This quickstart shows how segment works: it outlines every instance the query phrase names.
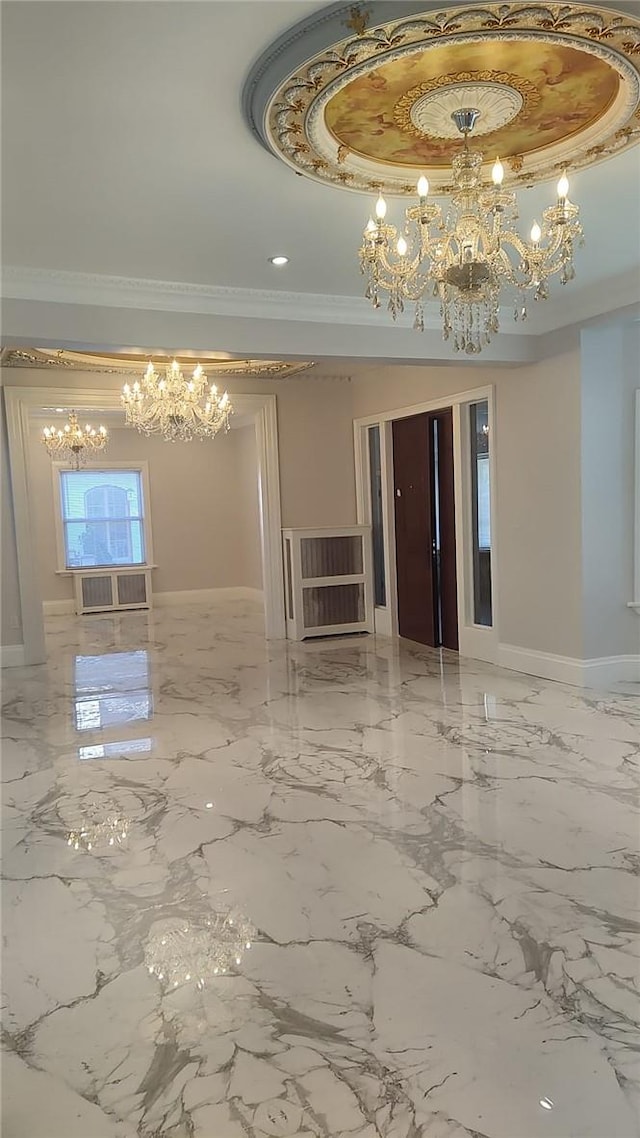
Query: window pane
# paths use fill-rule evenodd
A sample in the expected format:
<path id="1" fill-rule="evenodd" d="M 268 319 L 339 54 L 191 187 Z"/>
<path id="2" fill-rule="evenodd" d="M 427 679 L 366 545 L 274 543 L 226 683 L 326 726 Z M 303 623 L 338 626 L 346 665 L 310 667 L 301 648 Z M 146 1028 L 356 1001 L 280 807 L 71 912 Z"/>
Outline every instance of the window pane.
<path id="1" fill-rule="evenodd" d="M 145 560 L 142 489 L 140 472 L 133 470 L 90 470 L 60 472 L 61 501 L 65 546 L 65 560 L 67 568 L 130 565 L 142 564 Z"/>
<path id="2" fill-rule="evenodd" d="M 145 560 L 143 525 L 137 519 L 117 522 L 101 521 L 79 521 L 67 522 L 64 527 L 65 539 L 66 564 L 67 568 L 135 565 L 143 564 Z"/>
<path id="3" fill-rule="evenodd" d="M 142 497 L 140 472 L 132 470 L 92 470 L 64 471 L 60 472 L 61 488 L 62 512 L 64 519 L 80 519 L 99 516 L 113 517 L 117 516 L 142 517 Z M 121 511 L 118 515 L 115 510 L 116 502 Z"/>
<path id="4" fill-rule="evenodd" d="M 486 626 L 492 626 L 491 536 L 490 485 L 488 401 L 470 404 L 471 473 L 472 477 L 472 529 L 473 551 L 474 623 Z"/>
<path id="5" fill-rule="evenodd" d="M 480 550 L 489 550 L 491 546 L 490 519 L 490 494 L 489 471 L 489 456 L 486 454 L 477 456 L 477 474 L 478 484 L 477 488 L 478 502 L 478 543 Z"/>
<path id="6" fill-rule="evenodd" d="M 384 607 L 386 603 L 386 588 L 384 558 L 384 539 L 382 497 L 381 457 L 380 446 L 380 429 L 378 425 L 369 428 L 370 484 L 374 573 L 374 590 L 376 606 Z"/>

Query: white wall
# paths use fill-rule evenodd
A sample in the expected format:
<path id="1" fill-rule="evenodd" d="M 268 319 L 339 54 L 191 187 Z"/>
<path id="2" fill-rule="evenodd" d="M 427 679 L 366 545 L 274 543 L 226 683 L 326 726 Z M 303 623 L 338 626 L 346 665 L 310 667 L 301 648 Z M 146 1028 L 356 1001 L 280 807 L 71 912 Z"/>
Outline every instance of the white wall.
<path id="1" fill-rule="evenodd" d="M 501 642 L 566 657 L 583 657 L 581 594 L 582 577 L 580 511 L 580 356 L 578 350 L 519 370 L 508 377 L 498 377 L 496 395 L 496 419 L 499 599 Z"/>
<path id="2" fill-rule="evenodd" d="M 111 429 L 105 460 L 119 462 L 148 461 L 155 563 L 152 586 L 156 593 L 239 586 L 261 587 L 259 528 L 257 505 L 257 462 L 255 442 L 244 436 L 256 436 L 252 426 L 217 436 L 213 441 L 170 444 L 155 436 L 148 438 L 131 429 Z M 35 537 L 43 601 L 72 599 L 73 585 L 71 578 L 57 575 L 52 467 L 50 458 L 40 440 L 40 428 L 34 424 L 30 436 L 29 472 L 35 506 Z"/>
<path id="3" fill-rule="evenodd" d="M 277 386 L 283 527 L 316 527 L 354 524 L 356 516 L 355 479 L 353 452 L 353 384 L 345 380 L 317 380 L 302 376 Z"/>
<path id="4" fill-rule="evenodd" d="M 634 598 L 633 568 L 634 562 L 634 478 L 635 392 L 640 386 L 640 329 L 637 324 L 584 329 L 582 335 L 582 502 L 583 616 L 586 657 L 603 657 L 638 654 L 640 650 L 640 616 L 627 606 Z"/>

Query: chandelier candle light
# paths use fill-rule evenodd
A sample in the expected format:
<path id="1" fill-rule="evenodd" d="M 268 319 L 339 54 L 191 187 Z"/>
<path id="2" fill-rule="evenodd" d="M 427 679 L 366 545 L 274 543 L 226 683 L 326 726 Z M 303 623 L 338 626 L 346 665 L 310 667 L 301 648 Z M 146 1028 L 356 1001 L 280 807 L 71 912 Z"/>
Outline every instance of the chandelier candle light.
<path id="1" fill-rule="evenodd" d="M 220 396 L 215 385 L 210 386 L 201 365 L 197 364 L 190 380 L 186 380 L 176 359 L 166 368 L 164 377 L 158 374 L 151 360 L 141 381 L 123 385 L 122 399 L 127 424 L 133 426 L 146 435 L 159 432 L 167 441 L 189 441 L 193 439 L 213 438 L 221 429 L 229 430 L 229 417 L 233 409 L 226 391 Z"/>
<path id="2" fill-rule="evenodd" d="M 366 296 L 378 309 L 381 291 L 389 294 L 388 308 L 395 320 L 407 301 L 415 303 L 415 329 L 424 330 L 423 298 L 427 293 L 439 301 L 445 341 L 452 337 L 455 350 L 477 355 L 499 329 L 499 309 L 503 285 L 513 289 L 515 321 L 527 318 L 526 293 L 541 301 L 548 296 L 547 279 L 559 272 L 563 285 L 574 278 L 573 251 L 576 240 L 583 244 L 578 207 L 568 200 L 569 183 L 564 173 L 558 182 L 556 203 L 543 211 L 542 226 L 535 221 L 527 241 L 511 227 L 518 217 L 516 194 L 503 188 L 504 170 L 499 158 L 492 169 L 492 187 L 481 184 L 483 153 L 469 148 L 468 139 L 481 112 L 474 108 L 462 108 L 451 115 L 464 140 L 463 152 L 452 159 L 454 190 L 446 219 L 440 206 L 428 200 L 429 182 L 423 175 L 417 183 L 418 204 L 406 209 L 406 224 L 403 234 L 386 221 L 387 205 L 381 193 L 364 233 L 360 254 L 362 272 L 367 278 Z"/>
<path id="3" fill-rule="evenodd" d="M 100 426 L 97 430 L 87 423 L 83 429 L 79 424 L 76 412 L 72 410 L 69 414 L 68 421 L 63 428 L 58 428 L 52 425 L 43 429 L 42 441 L 51 457 L 62 461 L 69 462 L 75 469 L 79 469 L 92 454 L 103 451 L 108 441 L 108 432 L 104 426 Z"/>

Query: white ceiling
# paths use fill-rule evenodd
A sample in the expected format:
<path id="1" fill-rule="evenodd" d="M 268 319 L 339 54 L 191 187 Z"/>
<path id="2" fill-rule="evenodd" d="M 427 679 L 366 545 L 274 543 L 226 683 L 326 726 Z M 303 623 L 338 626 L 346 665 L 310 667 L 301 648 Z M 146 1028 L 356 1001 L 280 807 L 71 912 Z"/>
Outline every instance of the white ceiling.
<path id="1" fill-rule="evenodd" d="M 361 228 L 371 206 L 366 196 L 336 190 L 297 176 L 260 147 L 243 121 L 240 104 L 243 81 L 256 56 L 290 25 L 323 6 L 306 0 L 254 0 L 115 3 L 18 2 L 3 3 L 3 73 L 2 192 L 4 264 L 34 270 L 71 272 L 229 288 L 360 298 L 363 288 L 356 257 Z M 610 162 L 579 173 L 572 179 L 572 197 L 581 205 L 588 246 L 577 257 L 578 280 L 564 290 L 558 284 L 546 314 L 535 313 L 534 331 L 561 326 L 585 315 L 610 308 L 619 296 L 636 303 L 633 284 L 640 264 L 640 147 Z M 56 314 L 33 309 L 31 324 L 9 306 L 3 330 L 15 340 L 42 325 L 46 342 L 134 343 L 124 324 L 98 335 L 96 319 L 81 329 L 58 307 Z M 260 345 L 240 327 L 222 343 L 219 324 L 211 348 L 267 354 L 274 348 Z M 550 186 L 524 192 L 520 198 L 523 228 L 551 197 Z M 286 269 L 272 269 L 267 257 L 281 251 L 292 258 Z M 41 300 L 45 297 L 21 286 L 8 295 Z M 82 281 L 75 277 L 78 297 L 67 297 L 82 306 Z M 324 354 L 344 355 L 349 339 L 343 335 L 340 348 Z M 398 335 L 386 355 L 401 357 Z M 168 337 L 160 342 L 170 348 L 190 346 Z M 377 312 L 374 320 L 386 329 L 388 316 Z M 237 295 L 238 316 L 243 312 L 242 297 Z M 371 325 L 364 315 L 353 323 Z M 144 340 L 145 349 L 162 346 Z M 301 343 L 291 350 L 306 353 Z"/>

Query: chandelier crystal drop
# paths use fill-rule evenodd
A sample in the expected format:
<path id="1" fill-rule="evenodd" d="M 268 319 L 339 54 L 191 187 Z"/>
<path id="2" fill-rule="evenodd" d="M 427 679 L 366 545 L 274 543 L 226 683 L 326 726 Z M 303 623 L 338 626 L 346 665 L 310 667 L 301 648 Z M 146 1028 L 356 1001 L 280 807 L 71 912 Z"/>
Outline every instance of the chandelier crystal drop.
<path id="1" fill-rule="evenodd" d="M 402 233 L 386 221 L 387 205 L 381 193 L 364 232 L 360 253 L 361 269 L 367 280 L 366 297 L 378 309 L 382 292 L 388 295 L 388 308 L 395 320 L 409 302 L 415 304 L 415 329 L 424 330 L 424 296 L 439 301 L 444 340 L 452 339 L 455 350 L 477 355 L 499 329 L 499 309 L 505 290 L 511 289 L 515 321 L 527 319 L 527 294 L 540 301 L 548 297 L 548 279 L 558 273 L 564 285 L 574 278 L 573 252 L 576 241 L 583 245 L 583 230 L 578 218 L 579 208 L 568 199 L 569 185 L 565 174 L 558 181 L 556 203 L 543 211 L 541 226 L 536 220 L 526 241 L 512 227 L 518 218 L 516 194 L 503 188 L 504 168 L 499 158 L 493 166 L 491 187 L 482 183 L 483 153 L 469 148 L 469 138 L 480 112 L 474 108 L 462 108 L 451 115 L 464 140 L 463 150 L 451 161 L 454 190 L 446 217 L 440 206 L 428 200 L 429 180 L 423 176 L 417 184 L 418 204 L 406 209 L 406 225 Z"/>
<path id="2" fill-rule="evenodd" d="M 63 428 L 52 426 L 44 427 L 42 435 L 42 441 L 52 459 L 68 462 L 72 465 L 74 469 L 78 469 L 95 453 L 103 451 L 108 441 L 108 433 L 105 427 L 94 428 L 87 423 L 84 427 L 80 426 L 76 413 L 73 409 L 69 414 L 68 421 Z"/>
<path id="3" fill-rule="evenodd" d="M 229 417 L 233 411 L 227 391 L 220 395 L 215 385 L 209 386 L 207 378 L 200 364 L 195 367 L 191 379 L 186 380 L 175 358 L 161 377 L 150 360 L 142 379 L 123 386 L 122 399 L 127 424 L 136 428 L 145 435 L 159 433 L 168 441 L 190 441 L 195 438 L 201 439 L 212 438 L 221 430 L 229 430 Z"/>

